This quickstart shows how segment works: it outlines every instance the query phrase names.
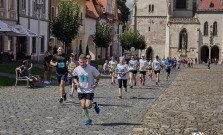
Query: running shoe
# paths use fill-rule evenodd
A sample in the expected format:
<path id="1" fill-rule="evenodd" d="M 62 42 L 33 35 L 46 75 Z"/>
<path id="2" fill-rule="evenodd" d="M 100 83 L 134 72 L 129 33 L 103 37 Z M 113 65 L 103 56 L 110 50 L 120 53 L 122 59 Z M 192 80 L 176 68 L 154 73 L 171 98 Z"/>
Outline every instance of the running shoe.
<path id="1" fill-rule="evenodd" d="M 166 78 L 166 81 L 168 81 L 168 78 Z"/>
<path id="2" fill-rule="evenodd" d="M 100 109 L 97 103 L 97 102 L 92 103 L 96 105 L 95 106 L 94 108 L 97 114 L 101 113 L 100 112 Z"/>
<path id="3" fill-rule="evenodd" d="M 134 86 L 130 86 L 131 90 L 133 87 Z"/>
<path id="4" fill-rule="evenodd" d="M 169 78 L 171 77 L 169 76 L 168 76 Z"/>
<path id="5" fill-rule="evenodd" d="M 143 86 L 145 86 L 145 83 L 143 83 Z"/>
<path id="6" fill-rule="evenodd" d="M 68 93 L 65 93 L 63 96 L 65 102 L 67 98 L 66 99 L 66 94 Z"/>
<path id="7" fill-rule="evenodd" d="M 92 123 L 92 119 L 91 121 L 90 119 L 86 121 L 85 124 L 86 125 L 88 125 Z"/>
<path id="8" fill-rule="evenodd" d="M 156 82 L 156 85 L 158 85 L 158 82 Z"/>
<path id="9" fill-rule="evenodd" d="M 136 87 L 136 83 L 135 81 L 135 85 Z"/>
<path id="10" fill-rule="evenodd" d="M 113 82 L 111 82 L 111 85 L 113 85 Z"/>
<path id="11" fill-rule="evenodd" d="M 44 84 L 50 84 L 50 82 L 48 81 L 44 81 Z"/>
<path id="12" fill-rule="evenodd" d="M 59 101 L 59 103 L 63 103 L 63 98 L 60 98 Z"/>
<path id="13" fill-rule="evenodd" d="M 73 94 L 69 94 L 70 98 L 73 98 Z"/>
<path id="14" fill-rule="evenodd" d="M 116 84 L 115 79 L 113 83 L 114 84 Z"/>
<path id="15" fill-rule="evenodd" d="M 125 89 L 125 92 L 127 92 L 127 86 Z"/>
<path id="16" fill-rule="evenodd" d="M 123 98 L 121 97 L 123 96 L 118 96 L 119 99 Z"/>
<path id="17" fill-rule="evenodd" d="M 142 80 L 140 80 L 140 84 L 142 84 Z"/>

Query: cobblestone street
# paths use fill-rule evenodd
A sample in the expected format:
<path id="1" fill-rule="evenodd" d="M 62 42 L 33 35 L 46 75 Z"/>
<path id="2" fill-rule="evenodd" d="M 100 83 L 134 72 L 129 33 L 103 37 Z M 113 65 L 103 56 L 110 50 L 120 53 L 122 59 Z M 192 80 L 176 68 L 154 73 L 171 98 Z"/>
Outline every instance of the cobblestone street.
<path id="1" fill-rule="evenodd" d="M 177 76 L 179 71 L 175 70 L 171 75 L 170 80 L 166 82 L 163 71 L 161 74 L 160 82 L 158 86 L 155 85 L 154 76 L 155 76 L 153 72 L 153 80 L 151 83 L 146 75 L 147 79 L 146 86 L 144 87 L 138 83 L 133 89 L 128 88 L 128 92 L 123 92 L 123 99 L 118 99 L 118 85 L 111 86 L 110 81 L 110 77 L 103 77 L 100 82 L 99 86 L 96 90 L 94 101 L 98 102 L 101 112 L 99 115 L 95 113 L 94 109 L 89 110 L 90 116 L 93 121 L 92 125 L 85 126 L 84 123 L 86 119 L 82 111 L 77 95 L 72 99 L 68 97 L 68 101 L 62 104 L 59 104 L 59 87 L 56 81 L 50 86 L 45 87 L 41 86 L 35 89 L 30 89 L 23 86 L 18 86 L 17 88 L 11 87 L 0 89 L 0 134 L 72 134 L 96 134 L 117 135 L 128 134 L 134 126 L 139 124 L 138 123 L 143 116 L 155 101 L 171 83 L 173 79 Z M 70 89 L 66 85 L 66 91 L 70 93 Z"/>
<path id="2" fill-rule="evenodd" d="M 199 131 L 204 132 L 205 135 L 222 135 L 223 133 L 223 74 L 223 65 L 211 65 L 211 71 L 207 70 L 207 68 L 202 65 L 198 65 L 193 69 L 183 69 L 172 83 L 152 106 L 146 114 L 141 120 L 134 128 L 131 133 L 136 135 L 141 134 L 146 134 L 157 135 L 161 134 L 168 135 L 174 135 L 172 134 L 180 135 L 182 134 L 191 135 L 193 131 Z"/>

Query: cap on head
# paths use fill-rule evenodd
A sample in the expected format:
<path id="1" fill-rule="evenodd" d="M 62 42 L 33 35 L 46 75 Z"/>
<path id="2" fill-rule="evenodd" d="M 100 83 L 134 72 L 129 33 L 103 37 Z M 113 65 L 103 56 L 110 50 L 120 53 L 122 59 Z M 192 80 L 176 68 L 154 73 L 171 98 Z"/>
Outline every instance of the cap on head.
<path id="1" fill-rule="evenodd" d="M 116 56 L 112 56 L 113 60 L 115 57 Z"/>
<path id="2" fill-rule="evenodd" d="M 142 54 L 142 57 L 145 57 L 145 54 Z"/>

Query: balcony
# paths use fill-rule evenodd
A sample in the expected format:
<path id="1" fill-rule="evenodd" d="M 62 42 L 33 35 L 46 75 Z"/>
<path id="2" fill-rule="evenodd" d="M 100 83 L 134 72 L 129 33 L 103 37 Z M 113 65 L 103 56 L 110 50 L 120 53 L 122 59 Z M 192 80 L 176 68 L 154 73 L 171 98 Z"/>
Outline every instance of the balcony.
<path id="1" fill-rule="evenodd" d="M 170 18 L 169 23 L 174 24 L 199 24 L 199 22 L 198 18 Z"/>

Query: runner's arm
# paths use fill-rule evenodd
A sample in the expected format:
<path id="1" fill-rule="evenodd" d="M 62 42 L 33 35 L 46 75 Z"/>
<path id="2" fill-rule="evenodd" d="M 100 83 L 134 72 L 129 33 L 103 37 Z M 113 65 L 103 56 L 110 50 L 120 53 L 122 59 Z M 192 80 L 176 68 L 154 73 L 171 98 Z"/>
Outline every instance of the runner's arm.
<path id="1" fill-rule="evenodd" d="M 50 63 L 51 66 L 57 66 L 58 63 L 51 60 Z"/>

